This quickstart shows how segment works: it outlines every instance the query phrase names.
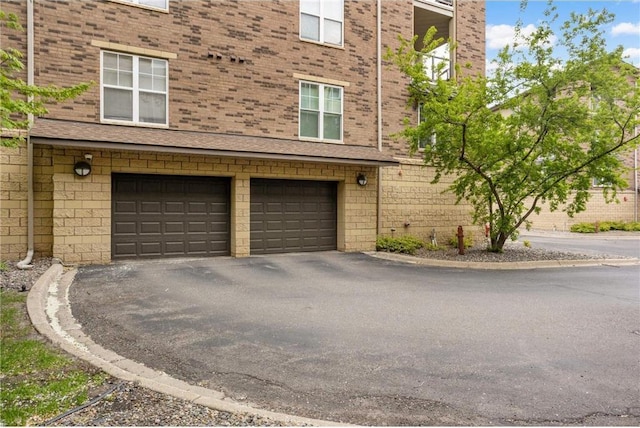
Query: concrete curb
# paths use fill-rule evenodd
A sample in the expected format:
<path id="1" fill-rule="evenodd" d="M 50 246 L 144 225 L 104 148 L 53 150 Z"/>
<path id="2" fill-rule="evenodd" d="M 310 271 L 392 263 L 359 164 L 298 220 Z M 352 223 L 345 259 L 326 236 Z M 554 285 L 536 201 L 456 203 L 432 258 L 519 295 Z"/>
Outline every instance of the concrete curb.
<path id="1" fill-rule="evenodd" d="M 192 385 L 123 357 L 98 345 L 83 333 L 81 325 L 77 323 L 72 314 L 68 298 L 68 291 L 78 270 L 74 269 L 64 272 L 61 264 L 54 264 L 41 276 L 31 289 L 27 298 L 27 310 L 32 323 L 39 333 L 67 352 L 100 368 L 110 375 L 124 380 L 137 382 L 144 387 L 220 411 L 251 414 L 281 422 L 288 425 L 349 426 L 353 425 L 301 417 L 259 409 L 233 401 L 220 392 Z"/>
<path id="2" fill-rule="evenodd" d="M 438 267 L 467 269 L 490 270 L 515 270 L 570 267 L 585 266 L 613 266 L 617 267 L 622 266 L 636 265 L 640 264 L 640 259 L 594 259 L 572 260 L 527 261 L 525 262 L 475 262 L 429 259 L 401 254 L 381 252 L 365 252 L 369 256 L 381 259 L 419 265 Z"/>

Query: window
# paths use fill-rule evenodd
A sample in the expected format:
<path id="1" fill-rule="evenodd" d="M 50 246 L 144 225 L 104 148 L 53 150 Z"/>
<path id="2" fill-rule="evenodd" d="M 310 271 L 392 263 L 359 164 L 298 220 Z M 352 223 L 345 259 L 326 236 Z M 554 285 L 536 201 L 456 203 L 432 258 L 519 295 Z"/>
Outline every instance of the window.
<path id="1" fill-rule="evenodd" d="M 305 82 L 300 82 L 300 100 L 299 133 L 300 137 L 311 138 L 322 140 L 327 140 L 342 141 L 342 104 L 343 88 L 334 86 Z"/>
<path id="2" fill-rule="evenodd" d="M 434 131 L 430 136 L 420 138 L 418 143 L 418 147 L 421 151 L 428 145 L 432 145 L 432 146 L 436 144 L 436 135 Z M 418 109 L 418 123 L 421 124 L 426 121 L 426 117 L 423 115 L 422 108 L 422 104 L 419 104 Z"/>
<path id="3" fill-rule="evenodd" d="M 168 10 L 168 1 L 170 0 L 120 0 L 122 1 L 138 5 L 146 6 L 159 9 Z"/>
<path id="4" fill-rule="evenodd" d="M 167 74 L 168 64 L 166 60 L 102 51 L 101 99 L 101 116 L 102 120 L 168 125 L 168 109 L 167 96 L 168 78 Z"/>
<path id="5" fill-rule="evenodd" d="M 300 38 L 338 46 L 343 46 L 343 20 L 344 0 L 300 0 Z"/>

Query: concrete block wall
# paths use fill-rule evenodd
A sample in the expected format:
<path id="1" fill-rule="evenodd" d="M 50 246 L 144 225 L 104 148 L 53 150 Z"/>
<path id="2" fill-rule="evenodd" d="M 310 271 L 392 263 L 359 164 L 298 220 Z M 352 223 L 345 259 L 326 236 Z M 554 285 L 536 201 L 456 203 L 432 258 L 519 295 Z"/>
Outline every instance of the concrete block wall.
<path id="1" fill-rule="evenodd" d="M 630 190 L 619 192 L 617 196 L 618 202 L 606 203 L 601 190 L 592 190 L 590 199 L 587 205 L 587 210 L 570 217 L 564 212 L 560 210 L 550 212 L 546 204 L 539 215 L 533 214 L 530 218 L 533 230 L 546 230 L 569 231 L 573 224 L 587 222 L 592 223 L 606 221 L 617 221 L 630 222 L 637 221 L 637 217 L 640 210 L 640 195 L 636 195 L 634 191 Z"/>
<path id="2" fill-rule="evenodd" d="M 250 178 L 265 178 L 319 180 L 329 180 L 338 182 L 338 249 L 344 251 L 367 251 L 375 249 L 376 231 L 376 209 L 377 169 L 373 167 L 300 162 L 240 159 L 209 156 L 132 152 L 106 151 L 55 148 L 50 149 L 53 166 L 52 220 L 53 224 L 50 237 L 52 241 L 51 254 L 67 263 L 108 263 L 111 259 L 111 173 L 124 173 L 217 176 L 232 177 L 231 216 L 231 254 L 238 257 L 249 256 L 250 250 Z M 73 163 L 83 159 L 85 153 L 93 154 L 92 173 L 87 177 L 78 177 L 73 172 Z M 356 177 L 359 172 L 366 173 L 370 181 L 364 188 L 356 185 Z M 16 235 L 23 235 L 26 243 L 26 229 L 17 231 Z"/>
<path id="3" fill-rule="evenodd" d="M 445 179 L 436 185 L 429 184 L 434 176 L 433 170 L 422 166 L 419 160 L 412 161 L 406 160 L 399 166 L 382 168 L 382 182 L 383 180 L 381 235 L 386 236 L 396 236 L 411 235 L 429 241 L 434 228 L 439 245 L 447 243 L 457 232 L 457 226 L 462 225 L 466 236 L 472 236 L 476 243 L 483 235 L 483 227 L 472 224 L 472 207 L 465 203 L 455 204 L 456 196 L 449 192 L 442 193 L 451 183 Z"/>
<path id="4" fill-rule="evenodd" d="M 27 151 L 26 143 L 16 148 L 0 147 L 0 260 L 21 260 L 26 256 L 27 250 Z M 53 173 L 51 154 L 51 150 L 47 148 L 35 147 L 34 152 L 34 210 L 34 248 L 36 256 L 51 255 L 52 241 L 52 219 L 53 201 L 52 197 L 53 187 L 52 177 Z"/>

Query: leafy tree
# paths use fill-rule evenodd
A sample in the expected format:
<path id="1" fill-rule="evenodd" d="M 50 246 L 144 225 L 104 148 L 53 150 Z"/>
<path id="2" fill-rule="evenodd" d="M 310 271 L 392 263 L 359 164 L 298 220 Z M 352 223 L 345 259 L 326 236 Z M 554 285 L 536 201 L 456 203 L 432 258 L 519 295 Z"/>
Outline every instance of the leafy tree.
<path id="1" fill-rule="evenodd" d="M 15 131 L 27 130 L 29 126 L 28 115 L 42 116 L 47 113 L 46 104 L 53 102 L 62 101 L 73 98 L 88 89 L 91 83 L 83 83 L 71 87 L 63 88 L 52 85 L 45 86 L 29 85 L 17 76 L 25 68 L 22 61 L 23 55 L 18 49 L 1 46 L 0 54 L 0 129 L 9 136 L 1 139 L 1 145 L 7 147 L 14 147 L 24 140 L 22 133 Z M 11 13 L 7 14 L 0 9 L 0 26 L 10 30 L 23 31 L 16 15 Z"/>
<path id="2" fill-rule="evenodd" d="M 540 212 L 542 204 L 547 203 L 552 211 L 563 207 L 570 217 L 585 209 L 593 178 L 604 184 L 604 193 L 608 202 L 615 201 L 616 191 L 626 187 L 620 153 L 637 145 L 640 110 L 640 89 L 637 85 L 639 70 L 623 61 L 622 48 L 607 52 L 602 28 L 613 20 L 613 15 L 605 10 L 572 15 L 561 27 L 560 37 L 552 29 L 558 18 L 555 6 L 549 1 L 544 19 L 532 35 L 523 34 L 521 21 L 517 23 L 515 42 L 500 52 L 495 64 L 495 72 L 488 76 L 475 76 L 460 67 L 456 68 L 456 78 L 449 80 L 431 78 L 441 73 L 424 67 L 421 59 L 446 41 L 435 37 L 435 29 L 430 29 L 424 37 L 424 49 L 414 50 L 415 39 L 409 40 L 399 37 L 400 45 L 395 51 L 388 49 L 387 56 L 410 80 L 408 88 L 410 106 L 420 108 L 422 120 L 415 126 L 407 119 L 403 130 L 396 136 L 408 140 L 412 153 L 416 152 L 421 142 L 429 141 L 423 152 L 425 165 L 435 168 L 435 184 L 446 174 L 455 178 L 450 188 L 460 201 L 466 199 L 474 209 L 474 223 L 490 223 L 491 251 L 501 251 L 507 239 L 515 234 L 521 225 L 530 226 L 530 215 Z M 526 1 L 522 1 L 521 10 L 526 10 Z"/>

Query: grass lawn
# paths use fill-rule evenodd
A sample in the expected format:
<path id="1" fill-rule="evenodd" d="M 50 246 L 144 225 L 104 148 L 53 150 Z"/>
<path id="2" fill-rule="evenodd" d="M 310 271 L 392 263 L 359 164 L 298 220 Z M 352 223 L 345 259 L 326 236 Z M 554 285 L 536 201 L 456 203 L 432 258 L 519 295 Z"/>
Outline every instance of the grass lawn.
<path id="1" fill-rule="evenodd" d="M 87 401 L 90 393 L 94 395 L 96 389 L 100 389 L 109 376 L 93 366 L 68 356 L 41 338 L 31 325 L 26 310 L 26 302 L 27 294 L 9 290 L 0 292 L 0 426 L 33 425 L 40 424 Z"/>

